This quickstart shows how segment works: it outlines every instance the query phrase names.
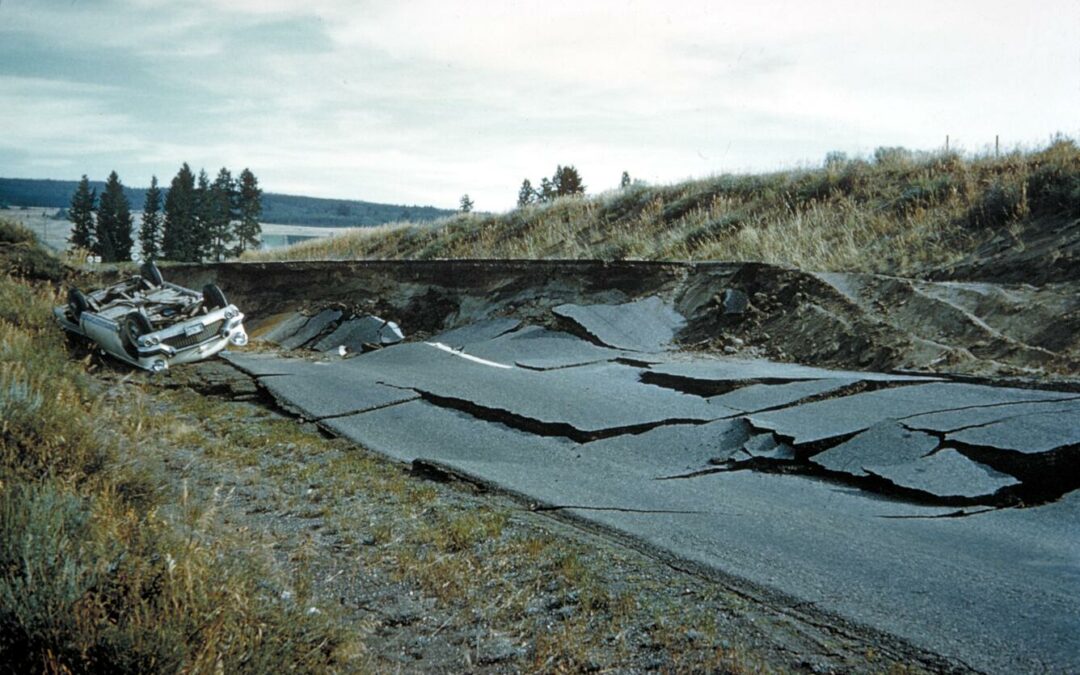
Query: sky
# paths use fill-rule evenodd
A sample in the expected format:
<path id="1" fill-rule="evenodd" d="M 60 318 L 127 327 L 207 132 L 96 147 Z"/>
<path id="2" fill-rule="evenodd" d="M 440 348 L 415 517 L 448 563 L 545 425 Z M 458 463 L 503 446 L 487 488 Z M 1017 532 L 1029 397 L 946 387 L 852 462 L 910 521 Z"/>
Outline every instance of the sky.
<path id="1" fill-rule="evenodd" d="M 524 177 L 536 184 L 560 165 L 575 165 L 591 194 L 615 188 L 623 171 L 654 184 L 724 173 L 818 166 L 830 150 L 868 156 L 878 145 L 933 150 L 945 144 L 973 154 L 991 149 L 998 134 L 1003 148 L 1043 146 L 1058 132 L 1080 140 L 1080 0 L 881 1 L 515 0 L 304 0 L 0 0 L 0 177 L 102 180 L 114 169 L 128 186 L 148 186 L 152 174 L 166 185 L 183 161 L 206 170 L 251 168 L 268 192 L 455 208 L 466 192 L 484 212 L 511 209 Z"/>

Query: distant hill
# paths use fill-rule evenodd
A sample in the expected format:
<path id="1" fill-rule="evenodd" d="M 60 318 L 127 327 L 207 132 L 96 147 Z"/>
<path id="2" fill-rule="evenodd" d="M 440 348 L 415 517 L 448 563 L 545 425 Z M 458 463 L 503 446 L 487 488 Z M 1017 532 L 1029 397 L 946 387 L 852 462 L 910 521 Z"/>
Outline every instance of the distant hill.
<path id="1" fill-rule="evenodd" d="M 327 227 L 373 226 L 396 221 L 428 221 L 452 214 L 456 211 L 427 206 L 383 204 L 356 200 L 328 199 L 270 193 L 264 193 L 262 222 Z M 68 207 L 78 182 L 60 180 L 0 178 L 0 205 L 10 205 L 61 208 Z M 126 188 L 125 192 L 133 210 L 140 211 L 144 202 L 146 188 Z M 91 186 L 100 194 L 104 188 L 104 181 L 91 181 Z"/>

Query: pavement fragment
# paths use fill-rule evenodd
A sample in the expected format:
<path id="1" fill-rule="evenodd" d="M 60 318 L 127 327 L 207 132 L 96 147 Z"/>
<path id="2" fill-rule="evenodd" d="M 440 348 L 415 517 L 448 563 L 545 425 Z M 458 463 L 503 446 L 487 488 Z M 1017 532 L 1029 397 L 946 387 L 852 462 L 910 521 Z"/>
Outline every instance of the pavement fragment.
<path id="1" fill-rule="evenodd" d="M 299 348 L 316 337 L 342 316 L 342 311 L 334 309 L 325 309 L 309 319 L 302 328 L 291 336 L 282 340 L 280 344 L 282 348 L 290 350 Z"/>
<path id="2" fill-rule="evenodd" d="M 883 465 L 867 465 L 863 467 L 868 474 L 882 478 L 897 486 L 930 494 L 942 499 L 957 498 L 973 499 L 993 495 L 1001 489 L 1018 485 L 1019 480 L 971 460 L 952 448 L 944 448 L 939 451 L 906 463 Z"/>
<path id="3" fill-rule="evenodd" d="M 539 370 L 566 368 L 613 360 L 621 356 L 623 352 L 590 343 L 568 333 L 553 331 L 537 326 L 528 326 L 519 330 L 504 334 L 492 340 L 465 344 L 463 352 L 485 359 L 503 363 L 515 363 L 523 367 Z"/>
<path id="4" fill-rule="evenodd" d="M 263 335 L 260 339 L 274 344 L 279 344 L 284 340 L 292 336 L 304 326 L 307 322 L 309 317 L 297 312 L 280 322 L 270 330 Z"/>
<path id="5" fill-rule="evenodd" d="M 384 346 L 398 343 L 403 340 L 404 336 L 397 324 L 371 315 L 355 317 L 343 322 L 332 332 L 315 343 L 313 349 L 324 352 L 343 346 L 350 352 L 357 353 L 365 350 L 366 345 L 379 345 Z"/>
<path id="6" fill-rule="evenodd" d="M 687 320 L 671 306 L 655 295 L 640 300 L 616 305 L 588 305 L 566 304 L 556 306 L 552 311 L 558 316 L 569 319 L 602 343 L 613 348 L 641 352 L 662 352 L 673 340 L 677 332 L 685 326 Z"/>
<path id="7" fill-rule="evenodd" d="M 493 340 L 518 328 L 521 324 L 520 320 L 506 317 L 482 320 L 450 330 L 430 338 L 429 342 L 437 342 L 445 344 L 456 349 L 461 349 L 468 345 Z"/>
<path id="8" fill-rule="evenodd" d="M 929 434 L 908 429 L 896 422 L 884 422 L 875 425 L 846 441 L 812 456 L 810 462 L 827 470 L 857 476 L 866 476 L 863 466 L 870 465 L 882 467 L 911 463 L 934 451 L 940 443 L 938 438 Z"/>
<path id="9" fill-rule="evenodd" d="M 946 435 L 946 440 L 960 443 L 1014 451 L 1028 455 L 1046 453 L 1071 446 L 1080 456 L 1080 413 L 1074 410 L 1065 410 L 1007 418 L 990 424 L 959 430 Z"/>
<path id="10" fill-rule="evenodd" d="M 928 383 L 891 388 L 820 401 L 769 412 L 751 414 L 750 419 L 753 426 L 771 430 L 799 445 L 846 436 L 866 429 L 885 420 L 906 418 L 933 412 L 992 406 L 1021 402 L 1065 399 L 1076 395 L 1061 392 L 993 387 L 981 385 L 950 383 Z"/>

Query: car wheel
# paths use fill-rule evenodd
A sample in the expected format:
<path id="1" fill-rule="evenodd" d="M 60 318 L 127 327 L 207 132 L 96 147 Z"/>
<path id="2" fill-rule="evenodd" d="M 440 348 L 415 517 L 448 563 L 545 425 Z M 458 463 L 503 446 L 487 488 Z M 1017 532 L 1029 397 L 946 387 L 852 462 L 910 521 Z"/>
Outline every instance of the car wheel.
<path id="1" fill-rule="evenodd" d="M 77 323 L 82 313 L 90 308 L 90 304 L 89 300 L 85 294 L 77 288 L 71 288 L 68 293 L 68 306 L 73 317 Z"/>
<path id="2" fill-rule="evenodd" d="M 123 324 L 123 341 L 129 353 L 135 356 L 138 352 L 137 347 L 139 338 L 144 335 L 154 331 L 152 324 L 147 316 L 141 312 L 137 311 L 129 313 L 125 316 Z"/>
<path id="3" fill-rule="evenodd" d="M 153 261 L 145 261 L 140 268 L 140 276 L 154 286 L 159 287 L 164 284 L 164 280 L 160 271 Z"/>
<path id="4" fill-rule="evenodd" d="M 212 310 L 225 307 L 229 305 L 224 294 L 218 286 L 214 284 L 208 284 L 204 286 L 202 291 L 204 300 L 204 305 L 208 310 Z"/>

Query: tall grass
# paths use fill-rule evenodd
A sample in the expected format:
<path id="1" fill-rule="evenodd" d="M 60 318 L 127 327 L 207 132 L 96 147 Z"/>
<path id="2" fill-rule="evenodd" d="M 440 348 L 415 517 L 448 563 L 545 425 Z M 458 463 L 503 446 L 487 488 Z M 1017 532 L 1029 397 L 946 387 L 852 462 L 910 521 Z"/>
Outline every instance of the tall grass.
<path id="1" fill-rule="evenodd" d="M 51 306 L 58 302 L 54 288 L 0 276 L 0 672 L 269 672 L 284 663 L 300 671 L 325 671 L 331 664 L 336 629 L 294 604 L 284 604 L 273 592 L 272 577 L 256 557 L 237 555 L 234 543 L 208 531 L 213 507 L 184 498 L 181 520 L 162 518 L 150 495 L 161 492 L 146 477 L 120 464 L 119 442 L 134 443 L 122 433 L 140 429 L 102 402 L 80 364 L 71 361 L 63 334 L 51 319 Z"/>
<path id="2" fill-rule="evenodd" d="M 824 168 L 751 175 L 723 175 L 666 186 L 636 185 L 590 197 L 569 197 L 496 215 L 463 214 L 431 223 L 400 223 L 302 243 L 288 248 L 245 253 L 246 260 L 504 258 L 565 258 L 764 261 L 809 269 L 909 273 L 928 265 L 946 264 L 965 256 L 995 228 L 1022 229 L 1038 218 L 1080 218 L 1080 149 L 1072 140 L 1059 139 L 1043 150 L 966 158 L 954 153 L 911 153 L 896 149 L 878 154 L 873 161 L 832 158 Z"/>

